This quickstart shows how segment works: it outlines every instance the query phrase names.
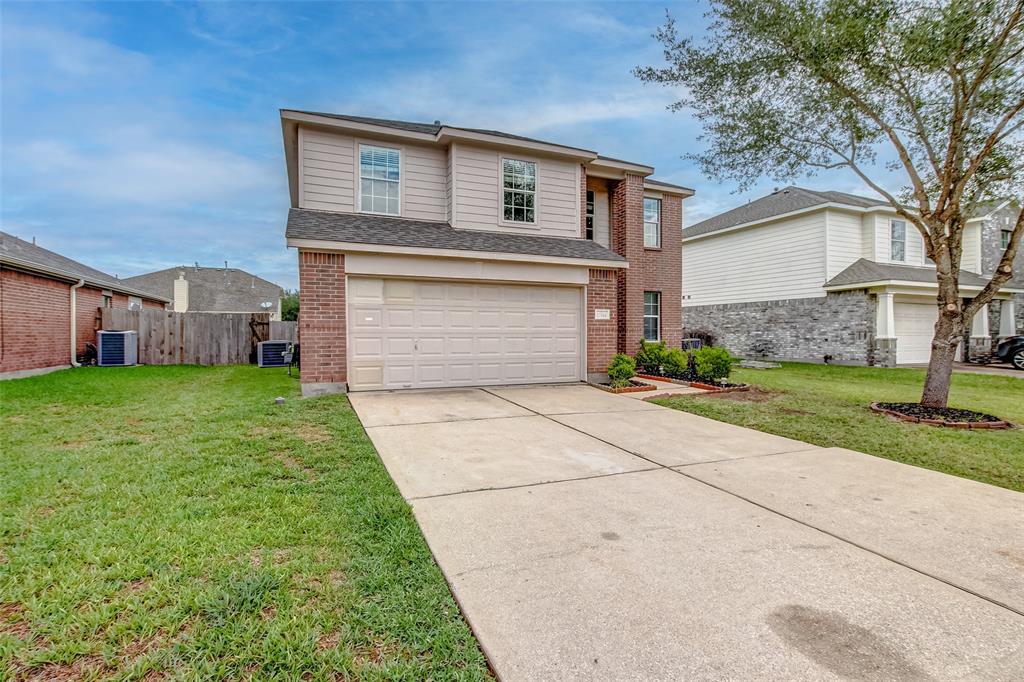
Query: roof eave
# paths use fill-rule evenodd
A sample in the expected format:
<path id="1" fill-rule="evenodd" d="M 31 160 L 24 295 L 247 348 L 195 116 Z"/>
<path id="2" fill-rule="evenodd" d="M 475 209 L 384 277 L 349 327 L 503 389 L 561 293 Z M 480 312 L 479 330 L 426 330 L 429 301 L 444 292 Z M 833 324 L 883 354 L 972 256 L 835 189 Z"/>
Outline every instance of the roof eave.
<path id="1" fill-rule="evenodd" d="M 830 285 L 826 283 L 822 288 L 828 292 L 887 287 L 900 287 L 927 290 L 937 290 L 937 283 L 895 279 L 878 279 L 867 281 Z M 959 290 L 969 292 L 976 292 L 981 290 L 984 286 L 965 284 L 959 284 Z M 1024 293 L 1024 289 L 1001 287 L 998 293 Z"/>
<path id="2" fill-rule="evenodd" d="M 98 280 L 75 273 L 50 267 L 4 255 L 0 257 L 0 264 L 22 271 L 43 275 L 71 283 L 81 281 L 92 287 L 164 302 L 171 303 L 171 299 L 153 294 L 153 293 Z"/>
<path id="3" fill-rule="evenodd" d="M 860 207 L 834 202 L 827 202 L 807 207 L 730 226 L 696 235 L 686 236 L 686 229 L 694 230 L 701 224 L 699 223 L 683 230 L 683 242 L 694 241 L 701 239 L 717 236 L 740 230 L 758 226 L 764 224 L 801 215 L 819 210 L 834 209 L 846 210 L 859 213 L 867 213 L 879 211 L 888 211 L 895 212 L 890 205 L 880 205 L 865 207 Z"/>
<path id="4" fill-rule="evenodd" d="M 543 263 L 614 269 L 627 269 L 629 266 L 627 261 L 538 255 L 508 252 L 500 252 L 389 245 L 344 241 L 297 238 L 292 237 L 286 239 L 288 247 L 307 250 L 337 252 L 385 253 L 432 257 L 459 258 L 464 259 Z"/>

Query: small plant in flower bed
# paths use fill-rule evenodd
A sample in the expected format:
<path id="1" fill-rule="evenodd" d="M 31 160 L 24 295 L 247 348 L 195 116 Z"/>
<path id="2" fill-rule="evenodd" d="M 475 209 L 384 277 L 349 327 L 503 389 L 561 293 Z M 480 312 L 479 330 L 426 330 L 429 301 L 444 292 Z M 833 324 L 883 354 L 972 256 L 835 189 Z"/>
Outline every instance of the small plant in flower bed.
<path id="1" fill-rule="evenodd" d="M 661 373 L 667 350 L 665 342 L 661 341 L 657 342 L 651 342 L 641 339 L 639 348 L 635 356 L 636 368 L 642 373 L 656 375 Z"/>
<path id="2" fill-rule="evenodd" d="M 972 423 L 1003 422 L 999 418 L 992 415 L 971 410 L 946 407 L 930 407 L 910 402 L 880 402 L 875 405 L 884 410 L 889 410 L 907 416 L 925 420 L 936 420 L 953 423 L 958 422 Z"/>
<path id="3" fill-rule="evenodd" d="M 622 388 L 632 385 L 631 379 L 636 375 L 636 363 L 633 358 L 625 354 L 619 353 L 614 356 L 607 369 L 610 380 L 610 385 L 614 388 Z"/>

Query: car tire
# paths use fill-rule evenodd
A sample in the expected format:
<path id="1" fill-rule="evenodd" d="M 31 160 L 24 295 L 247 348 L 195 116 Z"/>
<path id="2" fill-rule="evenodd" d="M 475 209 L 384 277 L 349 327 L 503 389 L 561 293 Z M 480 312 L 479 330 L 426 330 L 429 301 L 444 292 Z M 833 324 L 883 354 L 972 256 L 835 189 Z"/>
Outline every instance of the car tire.
<path id="1" fill-rule="evenodd" d="M 1011 357 L 1011 362 L 1016 369 L 1020 370 L 1024 370 L 1024 348 L 1019 348 L 1014 351 Z"/>

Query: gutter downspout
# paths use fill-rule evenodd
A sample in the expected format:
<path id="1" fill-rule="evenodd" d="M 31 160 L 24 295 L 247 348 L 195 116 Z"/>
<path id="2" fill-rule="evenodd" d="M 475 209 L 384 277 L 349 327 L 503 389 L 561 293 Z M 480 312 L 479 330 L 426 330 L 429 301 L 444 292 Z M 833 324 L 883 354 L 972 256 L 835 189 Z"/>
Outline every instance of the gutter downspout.
<path id="1" fill-rule="evenodd" d="M 77 361 L 77 330 L 76 321 L 77 300 L 76 291 L 85 284 L 85 279 L 79 279 L 76 284 L 71 285 L 70 290 L 70 361 L 71 367 L 80 367 L 81 365 Z"/>

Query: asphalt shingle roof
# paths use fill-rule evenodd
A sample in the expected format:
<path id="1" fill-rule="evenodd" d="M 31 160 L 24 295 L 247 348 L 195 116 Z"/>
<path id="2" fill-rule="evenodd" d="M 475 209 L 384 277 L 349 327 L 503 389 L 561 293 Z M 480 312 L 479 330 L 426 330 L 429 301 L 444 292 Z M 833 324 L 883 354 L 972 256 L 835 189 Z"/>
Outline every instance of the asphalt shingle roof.
<path id="1" fill-rule="evenodd" d="M 448 223 L 420 221 L 364 214 L 327 212 L 292 208 L 289 213 L 285 237 L 292 239 L 305 239 L 420 248 L 448 249 L 594 260 L 625 262 L 623 257 L 590 240 L 510 234 L 473 230 L 454 229 Z"/>
<path id="2" fill-rule="evenodd" d="M 188 296 L 189 310 L 200 312 L 261 312 L 265 310 L 261 304 L 269 301 L 276 305 L 283 292 L 281 286 L 239 269 L 196 266 L 179 266 L 127 278 L 122 281 L 139 288 L 173 299 L 173 283 L 182 273 L 189 284 Z"/>
<path id="3" fill-rule="evenodd" d="M 928 283 L 936 283 L 936 277 L 934 268 L 904 265 L 880 263 L 861 258 L 856 261 L 827 282 L 824 287 L 847 286 L 872 282 L 893 280 Z M 983 287 L 989 280 L 969 271 L 960 270 L 959 282 L 963 285 Z"/>
<path id="4" fill-rule="evenodd" d="M 591 151 L 579 147 L 557 143 L 495 130 L 465 127 L 441 123 L 432 123 L 410 122 L 406 121 L 320 112 L 293 110 L 283 110 L 305 114 L 325 117 L 340 120 L 392 128 L 404 131 L 436 135 L 445 127 L 462 131 L 490 135 L 521 141 L 537 143 L 570 149 L 579 149 L 583 151 Z"/>
<path id="5" fill-rule="evenodd" d="M 49 250 L 5 232 L 0 231 L 0 260 L 10 259 L 11 262 L 36 266 L 46 271 L 53 271 L 72 278 L 85 280 L 89 284 L 125 293 L 144 293 L 126 281 Z M 170 297 L 157 296 L 162 299 Z"/>
<path id="6" fill-rule="evenodd" d="M 812 190 L 794 186 L 790 186 L 766 196 L 707 219 L 684 229 L 683 234 L 684 238 L 688 238 L 719 231 L 735 226 L 766 219 L 803 209 L 828 203 L 838 203 L 860 208 L 885 205 L 884 201 L 841 192 Z"/>

